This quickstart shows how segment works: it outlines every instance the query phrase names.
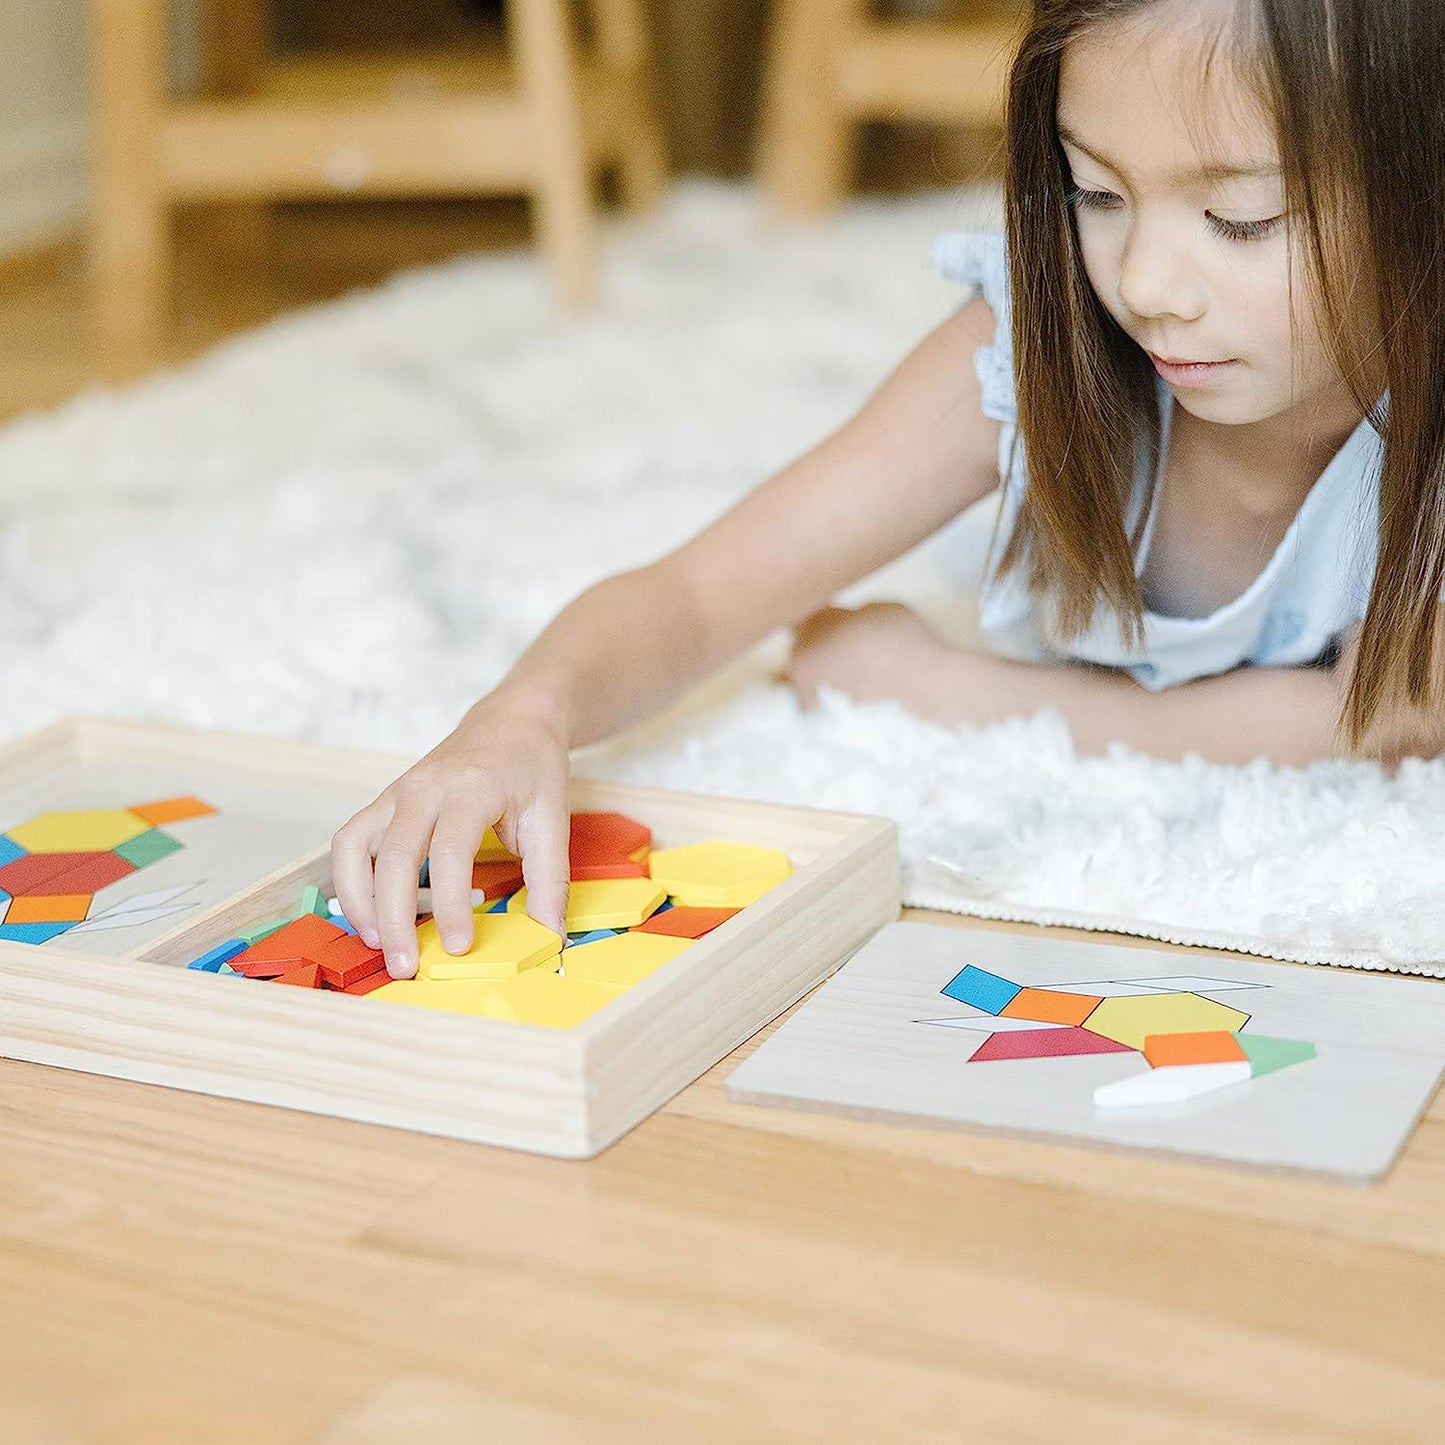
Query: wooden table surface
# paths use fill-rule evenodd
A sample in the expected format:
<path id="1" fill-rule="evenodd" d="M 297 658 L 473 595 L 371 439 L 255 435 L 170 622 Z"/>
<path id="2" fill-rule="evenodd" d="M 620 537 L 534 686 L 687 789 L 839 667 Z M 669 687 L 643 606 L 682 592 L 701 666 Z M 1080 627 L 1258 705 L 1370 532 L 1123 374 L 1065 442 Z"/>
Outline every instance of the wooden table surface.
<path id="1" fill-rule="evenodd" d="M 254 1442 L 864 1440 L 1445 1440 L 1445 1102 L 1438 1098 L 1388 1180 L 1368 1191 L 955 1131 L 908 1128 L 728 1103 L 723 1081 L 768 1029 L 593 1162 L 576 1164 L 30 1065 L 0 1062 L 0 1274 L 5 1326 L 0 1362 L 0 1441 Z"/>

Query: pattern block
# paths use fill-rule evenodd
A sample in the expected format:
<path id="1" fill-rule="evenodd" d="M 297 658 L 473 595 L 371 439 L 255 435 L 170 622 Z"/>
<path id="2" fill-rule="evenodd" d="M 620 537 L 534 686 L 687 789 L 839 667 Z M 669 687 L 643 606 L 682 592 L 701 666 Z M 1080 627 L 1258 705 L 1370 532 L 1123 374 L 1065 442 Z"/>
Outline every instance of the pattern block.
<path id="1" fill-rule="evenodd" d="M 595 881 L 599 879 L 649 877 L 645 860 L 651 844 L 651 830 L 647 826 L 617 812 L 589 812 L 571 814 L 569 845 L 569 874 L 573 881 Z"/>
<path id="2" fill-rule="evenodd" d="M 648 826 L 617 812 L 576 812 L 571 815 L 569 849 L 575 859 L 607 856 L 630 858 L 639 851 L 652 848 L 652 831 Z"/>
<path id="3" fill-rule="evenodd" d="M 508 860 L 474 862 L 472 873 L 472 887 L 481 889 L 486 899 L 490 901 L 503 895 L 508 896 L 522 888 L 524 881 L 520 861 Z"/>
<path id="4" fill-rule="evenodd" d="M 564 960 L 566 977 L 620 990 L 633 986 L 691 946 L 693 941 L 689 939 L 628 932 L 568 952 Z"/>
<path id="5" fill-rule="evenodd" d="M 172 821 L 217 811 L 197 798 L 170 798 L 135 808 L 46 811 L 16 825 L 0 837 L 0 915 L 6 919 L 0 938 L 13 942 L 44 943 L 88 918 L 96 894 L 183 846 L 154 826 L 158 819 Z M 139 906 L 126 913 L 124 904 L 105 910 L 107 923 L 91 926 L 135 926 L 166 915 Z"/>
<path id="6" fill-rule="evenodd" d="M 679 905 L 740 908 L 752 903 L 792 875 L 791 864 L 782 850 L 737 843 L 716 841 L 651 852 L 648 861 L 649 873 Z"/>
<path id="7" fill-rule="evenodd" d="M 516 856 L 502 844 L 494 828 L 488 828 L 475 855 L 475 862 L 497 861 L 517 861 Z"/>
<path id="8" fill-rule="evenodd" d="M 1105 998 L 1088 1018 L 1089 1029 L 1135 1049 L 1142 1049 L 1148 1035 L 1223 1030 L 1238 1032 L 1248 1021 L 1249 1015 L 1240 1010 L 1193 993 L 1179 993 Z"/>
<path id="9" fill-rule="evenodd" d="M 1038 1030 L 1007 1031 L 990 1035 L 971 1056 L 969 1062 L 982 1062 L 1132 1052 L 1127 1046 L 1079 1027 L 1055 1027 Z"/>
<path id="10" fill-rule="evenodd" d="M 700 939 L 738 913 L 738 909 L 679 906 L 660 911 L 638 927 L 636 931 L 694 939 Z"/>
<path id="11" fill-rule="evenodd" d="M 942 989 L 942 994 L 993 1015 L 1000 1015 L 1005 1008 L 1022 990 L 1020 985 L 969 964 Z"/>
<path id="12" fill-rule="evenodd" d="M 134 806 L 129 810 L 155 828 L 168 823 L 214 814 L 217 810 L 196 798 L 187 796 L 167 799 Z"/>
<path id="13" fill-rule="evenodd" d="M 81 921 L 86 917 L 91 901 L 91 894 L 29 894 L 13 899 L 7 907 L 5 918 L 6 924 L 49 923 L 69 924 Z"/>
<path id="14" fill-rule="evenodd" d="M 0 888 L 15 897 L 48 891 L 53 880 L 69 870 L 106 855 L 92 852 L 26 854 L 0 867 Z"/>
<path id="15" fill-rule="evenodd" d="M 1093 1095 L 1094 1105 L 1102 1107 L 1146 1106 L 1185 1102 L 1246 1081 L 1252 1076 L 1248 1062 L 1233 1062 L 1163 1067 L 1150 1070 L 1095 1088 Z"/>
<path id="16" fill-rule="evenodd" d="M 507 982 L 488 986 L 476 1008 L 477 1012 L 495 1020 L 559 1028 L 569 1028 L 579 1024 L 620 995 L 618 990 L 579 979 L 561 977 L 549 969 L 533 969 Z"/>
<path id="17" fill-rule="evenodd" d="M 474 912 L 474 936 L 471 948 L 462 954 L 452 955 L 445 950 L 435 920 L 429 920 L 418 927 L 418 977 L 434 981 L 468 979 L 501 980 L 556 959 L 562 948 L 562 940 L 552 931 L 523 913 L 513 912 L 494 914 Z"/>
<path id="18" fill-rule="evenodd" d="M 1145 1038 L 1143 1050 L 1145 1059 L 1153 1068 L 1213 1063 L 1236 1063 L 1247 1060 L 1247 1056 L 1239 1038 L 1233 1033 L 1223 1030 L 1216 1031 L 1152 1035 Z"/>
<path id="19" fill-rule="evenodd" d="M 137 871 L 137 866 L 113 852 L 90 854 L 87 861 L 68 867 L 49 881 L 48 887 L 57 892 L 94 894 Z"/>
<path id="20" fill-rule="evenodd" d="M 8 922 L 0 925 L 0 941 L 8 941 L 29 944 L 43 944 L 68 931 L 72 925 L 66 922 L 49 923 L 12 924 Z"/>
<path id="21" fill-rule="evenodd" d="M 574 883 L 569 890 L 566 930 L 569 934 L 588 932 L 598 929 L 634 927 L 649 918 L 665 900 L 666 894 L 662 886 L 651 878 L 634 879 L 593 880 Z M 524 888 L 507 901 L 508 913 L 526 913 L 528 892 Z"/>
<path id="22" fill-rule="evenodd" d="M 1250 1064 L 1252 1076 L 1260 1076 L 1316 1057 L 1316 1047 L 1312 1042 L 1257 1035 L 1240 1035 L 1239 1042 Z"/>
<path id="23" fill-rule="evenodd" d="M 320 986 L 319 967 L 314 962 L 303 964 L 299 967 L 277 976 L 274 981 L 278 983 L 314 989 Z"/>
<path id="24" fill-rule="evenodd" d="M 115 848 L 116 853 L 137 868 L 144 868 L 180 849 L 182 845 L 178 840 L 155 827 L 135 836 Z"/>
<path id="25" fill-rule="evenodd" d="M 1024 986 L 1004 1007 L 1002 1014 L 1007 1017 L 1075 1026 L 1082 1025 L 1102 1000 L 1099 996 L 1092 996 L 1061 991 L 1047 991 Z"/>
<path id="26" fill-rule="evenodd" d="M 70 853 L 112 850 L 150 828 L 151 824 L 128 809 L 44 812 L 23 824 L 8 829 L 13 841 L 31 853 Z"/>
<path id="27" fill-rule="evenodd" d="M 242 939 L 229 939 L 190 962 L 187 966 L 189 970 L 209 972 L 219 972 L 223 965 L 227 964 L 239 954 L 245 951 L 247 946 Z"/>
<path id="28" fill-rule="evenodd" d="M 375 974 L 385 971 L 384 956 L 380 950 L 369 947 L 356 935 L 345 933 L 340 937 L 324 944 L 309 956 L 319 967 L 322 982 L 334 989 L 344 990 Z"/>

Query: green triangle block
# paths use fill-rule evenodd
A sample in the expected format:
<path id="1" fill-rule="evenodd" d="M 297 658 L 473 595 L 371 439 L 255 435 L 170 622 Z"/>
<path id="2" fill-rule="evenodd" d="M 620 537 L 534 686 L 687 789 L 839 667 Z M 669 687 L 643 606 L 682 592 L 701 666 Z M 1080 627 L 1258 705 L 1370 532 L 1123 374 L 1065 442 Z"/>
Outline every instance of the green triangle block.
<path id="1" fill-rule="evenodd" d="M 303 891 L 301 903 L 296 916 L 301 917 L 307 914 L 313 914 L 327 920 L 330 916 L 326 898 L 323 892 L 315 885 L 308 885 Z"/>
<path id="2" fill-rule="evenodd" d="M 1302 1041 L 1240 1033 L 1237 1038 L 1250 1063 L 1252 1077 L 1263 1075 L 1315 1057 L 1316 1049 L 1313 1043 Z"/>
<path id="3" fill-rule="evenodd" d="M 271 916 L 246 928 L 234 931 L 233 937 L 244 941 L 249 946 L 262 941 L 295 919 L 289 914 Z"/>
<path id="4" fill-rule="evenodd" d="M 158 828 L 152 828 L 117 846 L 113 852 L 138 869 L 146 867 L 180 849 L 182 844 Z"/>

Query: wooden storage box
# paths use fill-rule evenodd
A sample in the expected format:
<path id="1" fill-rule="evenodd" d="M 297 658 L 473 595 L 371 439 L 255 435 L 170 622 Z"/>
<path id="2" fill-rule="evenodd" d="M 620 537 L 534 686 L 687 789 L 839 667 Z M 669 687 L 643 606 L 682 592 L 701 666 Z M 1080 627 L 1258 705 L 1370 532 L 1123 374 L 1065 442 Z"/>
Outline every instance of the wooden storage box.
<path id="1" fill-rule="evenodd" d="M 574 1029 L 561 1030 L 487 1020 L 340 994 L 254 984 L 186 970 L 186 963 L 239 928 L 294 905 L 306 883 L 330 889 L 329 840 L 334 829 L 406 767 L 405 757 L 245 736 L 78 718 L 0 748 L 0 832 L 49 809 L 121 809 L 171 795 L 197 795 L 220 810 L 192 835 L 207 838 L 124 881 L 150 898 L 174 890 L 183 913 L 141 926 L 71 931 L 41 945 L 0 940 L 0 1053 L 12 1058 L 573 1158 L 596 1154 L 807 992 L 899 911 L 897 831 L 885 820 L 575 779 L 572 809 L 622 811 L 651 826 L 658 848 L 718 838 L 782 848 L 797 870 L 791 878 Z"/>

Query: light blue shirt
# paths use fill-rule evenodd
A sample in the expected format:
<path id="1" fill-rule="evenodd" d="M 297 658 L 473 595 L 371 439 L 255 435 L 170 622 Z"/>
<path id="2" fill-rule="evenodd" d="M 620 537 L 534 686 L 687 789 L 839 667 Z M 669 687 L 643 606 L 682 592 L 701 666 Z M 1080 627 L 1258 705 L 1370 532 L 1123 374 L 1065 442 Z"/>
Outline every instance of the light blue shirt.
<path id="1" fill-rule="evenodd" d="M 1019 568 L 1000 578 L 990 564 L 980 593 L 978 623 L 982 632 L 1010 638 L 1041 655 L 1079 659 L 1125 670 L 1151 691 L 1245 665 L 1289 666 L 1316 662 L 1346 630 L 1363 619 L 1374 575 L 1378 521 L 1378 478 L 1383 442 L 1368 420 L 1362 420 L 1318 478 L 1266 567 L 1240 595 L 1203 618 L 1180 618 L 1144 611 L 1142 644 L 1132 649 L 1122 641 L 1115 610 L 1101 602 L 1085 634 L 1063 645 L 1047 635 L 1039 605 Z M 932 248 L 931 264 L 949 278 L 982 292 L 997 318 L 994 344 L 975 353 L 984 414 L 1001 422 L 998 471 L 1003 485 L 994 557 L 999 556 L 1015 524 L 1028 479 L 1022 441 L 1009 467 L 1017 425 L 1007 257 L 1002 233 L 959 231 L 940 235 Z M 1157 380 L 1162 430 L 1161 463 L 1166 456 L 1175 398 L 1163 378 Z M 1131 531 L 1150 492 L 1147 486 L 1142 462 L 1127 523 Z M 1136 556 L 1136 576 L 1144 570 L 1154 529 L 1155 509 L 1151 507 Z M 974 580 L 960 557 L 955 575 Z"/>

